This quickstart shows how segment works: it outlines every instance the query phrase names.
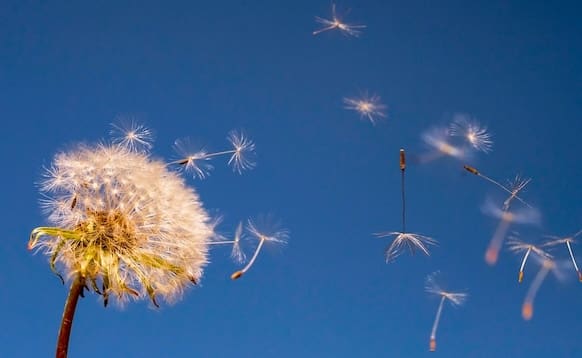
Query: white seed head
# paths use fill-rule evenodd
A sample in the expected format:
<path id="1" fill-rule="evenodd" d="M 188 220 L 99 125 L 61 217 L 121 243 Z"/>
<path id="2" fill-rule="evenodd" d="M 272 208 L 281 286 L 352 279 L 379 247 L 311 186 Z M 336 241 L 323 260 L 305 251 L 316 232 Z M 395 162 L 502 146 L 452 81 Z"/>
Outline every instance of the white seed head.
<path id="1" fill-rule="evenodd" d="M 68 277 L 80 275 L 107 299 L 110 293 L 116 294 L 119 302 L 131 296 L 143 297 L 148 295 L 156 305 L 155 297 L 159 296 L 169 303 L 180 297 L 188 283 L 199 281 L 207 260 L 207 244 L 213 233 L 213 227 L 195 191 L 187 186 L 178 174 L 168 171 L 165 163 L 150 158 L 146 153 L 135 151 L 129 145 L 100 145 L 95 147 L 81 146 L 74 150 L 57 154 L 51 167 L 46 172 L 40 188 L 45 198 L 42 205 L 53 228 L 40 227 L 33 231 L 29 247 L 39 246 L 51 259 L 51 266 L 58 264 Z"/>

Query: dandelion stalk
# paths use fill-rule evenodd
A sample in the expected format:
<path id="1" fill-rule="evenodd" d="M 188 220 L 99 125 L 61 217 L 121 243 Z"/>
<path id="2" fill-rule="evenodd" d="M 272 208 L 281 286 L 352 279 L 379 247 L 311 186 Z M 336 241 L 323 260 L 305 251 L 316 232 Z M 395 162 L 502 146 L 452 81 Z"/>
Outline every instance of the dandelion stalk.
<path id="1" fill-rule="evenodd" d="M 553 269 L 555 264 L 551 260 L 547 259 L 542 262 L 542 266 L 528 290 L 526 297 L 522 306 L 522 316 L 524 320 L 530 320 L 533 316 L 533 306 L 535 297 L 542 283 L 549 272 L 549 271 Z"/>
<path id="2" fill-rule="evenodd" d="M 405 210 L 406 206 L 405 205 L 405 174 L 406 164 L 405 153 L 404 149 L 400 149 L 400 163 L 399 163 L 401 171 L 401 185 L 402 207 L 402 232 L 406 232 L 405 217 Z"/>
<path id="3" fill-rule="evenodd" d="M 440 319 L 443 307 L 446 298 L 447 297 L 443 295 L 440 301 L 435 318 L 432 329 L 430 337 L 430 341 L 429 346 L 430 351 L 435 351 L 436 349 L 436 333 Z"/>
<path id="4" fill-rule="evenodd" d="M 152 159 L 148 152 L 150 131 L 132 122 L 122 138 L 118 138 L 113 144 L 83 145 L 57 155 L 40 184 L 40 189 L 45 197 L 41 203 L 51 226 L 38 227 L 32 230 L 28 244 L 28 250 L 38 249 L 48 256 L 50 269 L 60 277 L 72 277 L 73 281 L 65 305 L 57 342 L 56 357 L 66 357 L 73 320 L 79 296 L 84 297 L 84 290 L 94 292 L 102 297 L 105 307 L 112 295 L 119 304 L 130 299 L 149 298 L 157 308 L 159 298 L 169 303 L 175 302 L 192 283 L 196 284 L 200 279 L 207 261 L 209 238 L 215 236 L 210 220 L 196 192 L 185 184 L 184 180 L 176 173 L 168 171 L 165 163 Z"/>
<path id="5" fill-rule="evenodd" d="M 230 276 L 234 280 L 239 278 L 250 269 L 254 263 L 254 262 L 258 256 L 259 252 L 260 252 L 263 245 L 264 245 L 265 239 L 261 238 L 257 247 L 252 257 L 245 267 L 241 270 L 237 271 Z"/>
<path id="6" fill-rule="evenodd" d="M 68 352 L 69 340 L 74 317 L 79 296 L 81 295 L 85 285 L 84 280 L 79 274 L 72 283 L 69 292 L 65 305 L 58 337 L 56 351 L 56 358 L 67 358 Z"/>
<path id="7" fill-rule="evenodd" d="M 524 273 L 523 273 L 526 262 L 531 251 L 531 247 L 527 249 L 526 254 L 525 254 L 521 264 L 519 273 L 518 278 L 518 282 L 520 283 L 522 282 Z"/>

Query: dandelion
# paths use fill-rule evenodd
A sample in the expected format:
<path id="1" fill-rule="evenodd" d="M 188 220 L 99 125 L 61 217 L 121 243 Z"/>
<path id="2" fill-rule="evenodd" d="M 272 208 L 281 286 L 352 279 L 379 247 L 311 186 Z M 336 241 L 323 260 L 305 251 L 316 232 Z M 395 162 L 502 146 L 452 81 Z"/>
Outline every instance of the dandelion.
<path id="1" fill-rule="evenodd" d="M 398 232 L 386 232 L 384 233 L 377 233 L 376 236 L 381 238 L 383 237 L 394 236 L 394 239 L 385 251 L 385 257 L 387 263 L 391 262 L 401 255 L 407 247 L 413 254 L 417 248 L 419 250 L 429 257 L 430 254 L 428 248 L 429 245 L 436 245 L 437 241 L 427 236 L 412 233 Z"/>
<path id="2" fill-rule="evenodd" d="M 468 165 L 464 165 L 464 169 L 469 172 L 484 179 L 500 188 L 511 195 L 504 201 L 503 206 L 503 210 L 508 211 L 511 201 L 515 199 L 519 201 L 523 204 L 531 208 L 531 206 L 521 198 L 517 194 L 525 188 L 525 187 L 531 180 L 530 178 L 526 179 L 522 179 L 520 175 L 516 175 L 515 179 L 509 183 L 510 188 L 505 186 L 485 175 L 473 167 Z"/>
<path id="3" fill-rule="evenodd" d="M 243 226 L 241 221 L 237 227 L 233 240 L 228 240 L 224 237 L 220 237 L 220 240 L 214 241 L 210 241 L 208 245 L 217 245 L 232 244 L 231 257 L 235 262 L 240 263 L 244 263 L 246 260 L 246 256 L 241 247 L 240 243 L 242 236 Z"/>
<path id="4" fill-rule="evenodd" d="M 46 197 L 43 207 L 52 226 L 37 227 L 32 231 L 28 245 L 29 250 L 38 249 L 48 255 L 51 269 L 61 277 L 60 271 L 72 281 L 64 312 L 57 345 L 57 357 L 66 357 L 69 335 L 78 298 L 86 290 L 100 294 L 106 307 L 110 297 L 115 297 L 120 304 L 129 299 L 149 298 L 154 306 L 159 306 L 158 297 L 169 303 L 177 300 L 189 284 L 199 282 L 207 260 L 208 242 L 213 233 L 213 228 L 196 192 L 176 173 L 168 171 L 165 163 L 152 159 L 147 152 L 134 151 L 132 147 L 121 143 L 112 145 L 82 146 L 56 155 L 51 168 L 47 170 L 39 188 Z"/>
<path id="5" fill-rule="evenodd" d="M 571 236 L 565 237 L 552 236 L 548 236 L 551 240 L 545 243 L 543 246 L 554 246 L 564 244 L 567 246 L 570 257 L 574 267 L 578 275 L 579 282 L 582 282 L 582 272 L 580 271 L 575 259 L 571 245 L 571 244 L 575 242 L 576 237 L 582 234 L 582 230 L 581 230 Z"/>
<path id="6" fill-rule="evenodd" d="M 378 117 L 386 117 L 385 110 L 388 107 L 380 102 L 381 98 L 376 95 L 368 96 L 366 93 L 359 98 L 344 98 L 345 109 L 357 111 L 360 115 L 361 119 L 367 118 L 373 125 L 378 121 Z"/>
<path id="7" fill-rule="evenodd" d="M 417 248 L 426 255 L 430 255 L 428 248 L 429 245 L 436 245 L 436 240 L 423 235 L 406 232 L 405 197 L 405 181 L 406 157 L 404 149 L 400 149 L 399 156 L 399 165 L 401 172 L 401 184 L 402 206 L 402 232 L 387 232 L 374 234 L 381 238 L 383 237 L 394 236 L 394 239 L 385 251 L 385 258 L 387 263 L 392 261 L 402 254 L 407 246 L 411 253 L 413 254 Z"/>
<path id="8" fill-rule="evenodd" d="M 509 183 L 510 191 L 510 196 L 504 201 L 503 206 L 503 210 L 509 210 L 510 205 L 512 200 L 517 199 L 523 203 L 527 206 L 530 205 L 526 203 L 517 196 L 518 193 L 524 189 L 531 180 L 531 178 L 522 179 L 520 175 L 516 175 L 513 181 Z"/>
<path id="9" fill-rule="evenodd" d="M 336 7 L 335 3 L 332 3 L 332 20 L 325 19 L 320 17 L 315 17 L 316 21 L 325 27 L 313 31 L 313 35 L 317 35 L 323 32 L 331 30 L 336 29 L 340 30 L 343 34 L 352 36 L 357 37 L 361 34 L 361 29 L 367 27 L 364 25 L 352 25 L 342 22 L 336 13 Z"/>
<path id="10" fill-rule="evenodd" d="M 540 258 L 541 262 L 541 267 L 529 288 L 523 303 L 522 306 L 522 318 L 525 320 L 530 320 L 533 316 L 534 307 L 534 303 L 535 297 L 538 291 L 546 277 L 549 272 L 553 272 L 556 276 L 560 277 L 561 273 L 556 262 L 551 259 L 546 257 Z"/>
<path id="11" fill-rule="evenodd" d="M 436 295 L 441 297 L 440 301 L 430 335 L 429 350 L 434 352 L 436 349 L 436 334 L 438 327 L 443 307 L 445 300 L 447 300 L 454 306 L 459 306 L 463 304 L 466 300 L 469 294 L 465 293 L 457 293 L 445 291 L 441 288 L 436 279 L 438 275 L 438 271 L 426 277 L 425 290 L 430 294 Z"/>
<path id="12" fill-rule="evenodd" d="M 540 215 L 536 209 L 528 207 L 515 211 L 511 211 L 499 209 L 489 198 L 482 207 L 482 211 L 487 215 L 492 216 L 501 220 L 486 251 L 485 259 L 488 264 L 493 265 L 497 262 L 499 252 L 507 232 L 512 223 L 523 224 L 535 224 L 539 223 Z"/>
<path id="13" fill-rule="evenodd" d="M 150 129 L 140 124 L 133 119 L 124 119 L 118 124 L 111 123 L 112 128 L 110 132 L 113 139 L 113 143 L 132 151 L 148 151 L 152 148 L 153 134 Z"/>
<path id="14" fill-rule="evenodd" d="M 469 118 L 468 115 L 456 114 L 450 126 L 450 135 L 462 137 L 476 150 L 486 153 L 491 152 L 493 143 L 491 139 L 491 134 L 488 132 L 486 127 L 481 125 L 474 119 Z"/>
<path id="15" fill-rule="evenodd" d="M 188 138 L 175 140 L 174 148 L 181 158 L 168 163 L 181 166 L 185 171 L 190 172 L 196 177 L 203 179 L 208 176 L 213 167 L 210 161 L 213 157 L 225 155 L 230 155 L 228 162 L 235 172 L 242 174 L 242 171 L 251 169 L 255 167 L 254 156 L 255 145 L 253 141 L 246 136 L 242 131 L 230 131 L 227 138 L 233 149 L 216 152 L 208 152 L 204 147 L 198 146 Z"/>
<path id="16" fill-rule="evenodd" d="M 424 156 L 423 161 L 425 162 L 433 160 L 443 156 L 449 156 L 458 159 L 464 159 L 468 157 L 469 152 L 463 147 L 453 142 L 449 128 L 437 127 L 427 131 L 422 134 L 422 138 L 425 143 L 435 151 Z"/>
<path id="17" fill-rule="evenodd" d="M 551 258 L 553 257 L 539 247 L 530 243 L 525 242 L 521 240 L 514 236 L 510 238 L 508 242 L 509 250 L 517 254 L 525 253 L 521 262 L 518 278 L 518 282 L 521 283 L 523 279 L 524 273 L 523 273 L 526 263 L 531 252 L 532 252 L 540 258 Z"/>
<path id="18" fill-rule="evenodd" d="M 264 244 L 267 243 L 274 243 L 285 244 L 287 241 L 289 233 L 286 229 L 281 229 L 278 224 L 270 222 L 270 218 L 260 217 L 256 223 L 249 219 L 246 228 L 250 235 L 259 241 L 258 245 L 253 255 L 250 260 L 244 268 L 233 273 L 230 277 L 234 280 L 238 279 L 250 269 L 254 263 Z"/>

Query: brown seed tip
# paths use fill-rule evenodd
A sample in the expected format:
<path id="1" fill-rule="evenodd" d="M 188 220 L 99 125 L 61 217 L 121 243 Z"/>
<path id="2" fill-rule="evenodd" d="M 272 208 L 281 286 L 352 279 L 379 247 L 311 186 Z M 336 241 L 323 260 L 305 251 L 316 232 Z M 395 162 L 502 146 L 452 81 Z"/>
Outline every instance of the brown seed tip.
<path id="1" fill-rule="evenodd" d="M 580 282 L 582 282 L 582 272 L 580 271 L 578 271 L 578 277 Z"/>
<path id="2" fill-rule="evenodd" d="M 436 339 L 432 338 L 430 340 L 429 349 L 432 353 L 433 352 L 436 350 Z"/>
<path id="3" fill-rule="evenodd" d="M 243 275 L 243 272 L 241 271 L 237 271 L 235 272 L 231 275 L 231 279 L 234 280 L 238 279 L 239 278 Z"/>
<path id="4" fill-rule="evenodd" d="M 464 165 L 464 169 L 471 173 L 475 175 L 479 175 L 479 173 L 476 168 L 472 167 L 468 165 Z"/>
<path id="5" fill-rule="evenodd" d="M 399 165 L 400 163 L 400 168 L 403 172 L 405 170 L 406 166 L 405 152 L 404 149 L 400 149 L 400 160 Z"/>
<path id="6" fill-rule="evenodd" d="M 497 261 L 498 256 L 498 252 L 494 248 L 490 248 L 486 250 L 485 261 L 490 265 L 494 265 Z"/>
<path id="7" fill-rule="evenodd" d="M 518 282 L 521 283 L 523 279 L 524 274 L 523 271 L 520 271 L 519 273 Z"/>
<path id="8" fill-rule="evenodd" d="M 533 306 L 531 302 L 525 302 L 522 307 L 522 316 L 524 320 L 529 320 L 532 318 L 533 314 Z"/>

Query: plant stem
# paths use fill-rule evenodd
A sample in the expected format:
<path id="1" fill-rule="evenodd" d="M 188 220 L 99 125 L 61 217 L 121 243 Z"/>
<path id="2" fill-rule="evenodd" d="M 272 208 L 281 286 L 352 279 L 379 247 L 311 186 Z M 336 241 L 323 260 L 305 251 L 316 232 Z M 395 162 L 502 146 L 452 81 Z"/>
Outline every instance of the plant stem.
<path id="1" fill-rule="evenodd" d="M 58 337 L 56 352 L 56 358 L 66 358 L 68 353 L 68 348 L 70 335 L 75 312 L 79 296 L 80 296 L 84 287 L 84 280 L 79 274 L 71 285 L 70 290 L 65 305 Z"/>

